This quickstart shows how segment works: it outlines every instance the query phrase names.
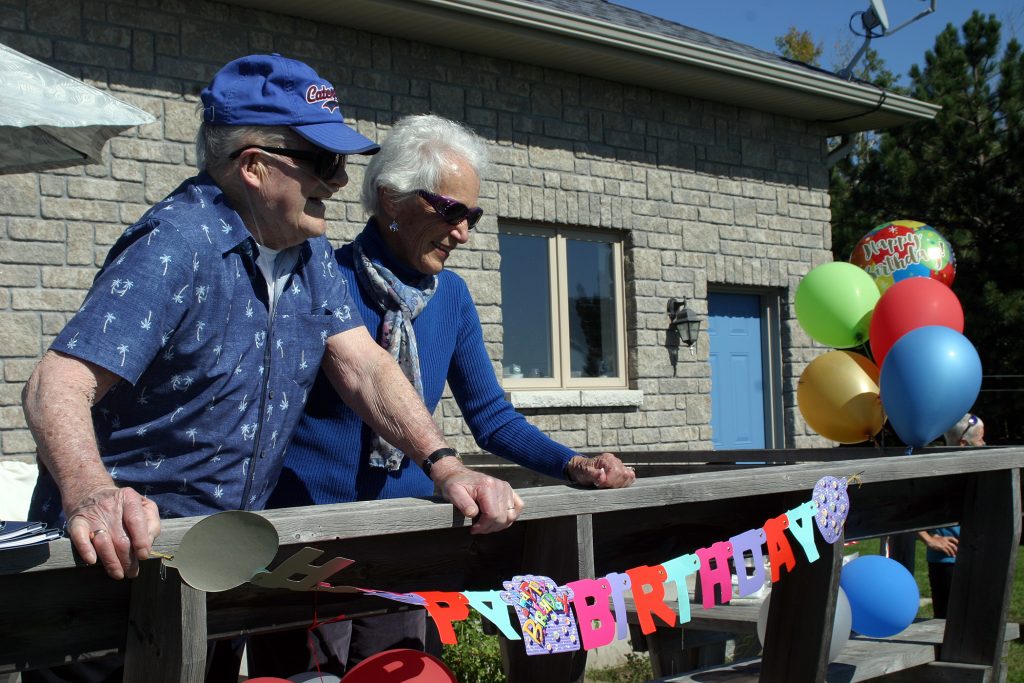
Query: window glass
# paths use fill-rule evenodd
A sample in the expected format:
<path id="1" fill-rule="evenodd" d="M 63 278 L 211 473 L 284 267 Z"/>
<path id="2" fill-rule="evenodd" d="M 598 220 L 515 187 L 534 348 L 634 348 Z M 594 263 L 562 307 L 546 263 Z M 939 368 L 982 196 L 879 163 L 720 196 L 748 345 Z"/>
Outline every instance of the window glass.
<path id="1" fill-rule="evenodd" d="M 618 375 L 615 308 L 614 250 L 610 243 L 567 239 L 566 244 L 566 259 L 568 308 L 567 312 L 570 355 L 570 373 L 572 377 L 614 377 Z"/>
<path id="2" fill-rule="evenodd" d="M 504 343 L 503 376 L 510 379 L 531 378 L 552 378 L 554 374 L 552 333 L 551 286 L 549 268 L 551 239 L 539 236 L 503 233 L 499 237 L 499 247 L 501 254 L 501 267 L 502 311 Z"/>

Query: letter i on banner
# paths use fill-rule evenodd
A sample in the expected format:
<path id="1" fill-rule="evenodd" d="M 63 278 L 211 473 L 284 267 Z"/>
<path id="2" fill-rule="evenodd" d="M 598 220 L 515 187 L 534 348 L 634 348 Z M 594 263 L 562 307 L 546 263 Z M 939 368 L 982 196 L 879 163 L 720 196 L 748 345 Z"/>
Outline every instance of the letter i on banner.
<path id="1" fill-rule="evenodd" d="M 621 640 L 626 640 L 629 636 L 628 619 L 625 606 L 624 593 L 631 588 L 631 580 L 628 574 L 613 572 L 606 575 L 605 579 L 608 581 L 611 592 L 611 597 L 615 610 L 615 621 L 617 626 L 616 639 Z"/>
<path id="2" fill-rule="evenodd" d="M 547 654 L 578 650 L 580 646 L 577 625 L 570 606 L 573 596 L 573 590 L 567 586 L 560 587 L 551 579 L 545 576 L 524 575 L 513 577 L 511 581 L 503 582 L 504 591 L 499 592 L 501 600 L 507 604 L 513 606 L 520 622 L 527 655 Z M 607 593 L 604 601 L 607 609 Z"/>

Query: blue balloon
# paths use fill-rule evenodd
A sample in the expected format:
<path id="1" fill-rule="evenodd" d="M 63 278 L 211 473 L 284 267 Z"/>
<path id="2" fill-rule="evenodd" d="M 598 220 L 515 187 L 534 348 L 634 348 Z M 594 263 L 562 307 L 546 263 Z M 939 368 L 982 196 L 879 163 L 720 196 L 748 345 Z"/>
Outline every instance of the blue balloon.
<path id="1" fill-rule="evenodd" d="M 923 326 L 910 331 L 898 339 L 885 357 L 880 374 L 880 398 L 891 425 L 906 445 L 918 447 L 926 445 L 937 438 L 972 408 L 980 391 L 982 376 L 982 367 L 977 351 L 967 338 L 957 331 L 945 326 Z"/>
<path id="2" fill-rule="evenodd" d="M 912 623 L 918 612 L 920 596 L 917 584 L 912 574 L 900 562 L 878 555 L 865 555 L 851 561 L 841 569 L 840 584 L 849 602 L 852 621 L 852 630 L 865 636 L 880 638 L 889 637 L 901 632 Z"/>

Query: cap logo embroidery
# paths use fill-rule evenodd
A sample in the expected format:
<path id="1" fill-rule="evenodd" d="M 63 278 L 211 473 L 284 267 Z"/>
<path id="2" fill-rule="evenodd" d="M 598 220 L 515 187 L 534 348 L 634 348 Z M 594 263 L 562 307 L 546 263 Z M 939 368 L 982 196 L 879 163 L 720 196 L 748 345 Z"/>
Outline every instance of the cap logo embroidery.
<path id="1" fill-rule="evenodd" d="M 310 85 L 307 89 L 305 97 L 306 101 L 311 104 L 321 103 L 321 107 L 331 113 L 339 109 L 339 105 L 337 101 L 335 89 L 322 85 Z"/>

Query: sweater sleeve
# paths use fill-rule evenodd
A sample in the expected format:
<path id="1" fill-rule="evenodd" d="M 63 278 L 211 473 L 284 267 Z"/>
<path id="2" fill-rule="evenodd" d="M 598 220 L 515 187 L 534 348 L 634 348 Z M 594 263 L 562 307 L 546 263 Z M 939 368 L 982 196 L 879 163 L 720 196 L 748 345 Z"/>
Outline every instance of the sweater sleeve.
<path id="1" fill-rule="evenodd" d="M 564 479 L 564 468 L 576 452 L 554 441 L 529 422 L 505 399 L 503 390 L 498 382 L 484 343 L 481 326 L 474 302 L 463 279 L 455 277 L 451 285 L 460 287 L 458 331 L 454 352 L 448 374 L 448 383 L 468 425 L 480 447 L 496 455 L 557 479 Z"/>

